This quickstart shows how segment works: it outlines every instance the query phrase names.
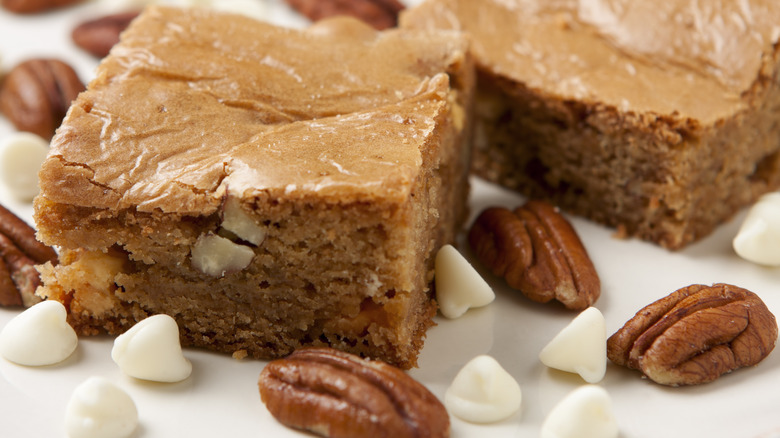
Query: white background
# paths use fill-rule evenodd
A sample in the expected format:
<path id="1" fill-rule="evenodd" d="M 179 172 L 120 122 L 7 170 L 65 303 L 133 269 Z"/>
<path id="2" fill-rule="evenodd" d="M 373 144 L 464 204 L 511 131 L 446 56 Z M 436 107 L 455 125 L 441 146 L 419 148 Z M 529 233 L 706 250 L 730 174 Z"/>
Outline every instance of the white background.
<path id="1" fill-rule="evenodd" d="M 134 437 L 205 437 L 238 435 L 272 437 L 303 436 L 276 423 L 260 401 L 255 381 L 265 362 L 237 359 L 192 348 L 184 351 L 195 368 L 190 378 L 178 384 L 156 384 L 125 377 L 110 359 L 111 337 L 82 338 L 75 354 L 63 363 L 51 367 L 27 368 L 0 359 L 0 437 L 63 437 L 63 410 L 74 387 L 92 375 L 104 376 L 124 389 L 135 399 L 140 415 L 140 426 Z M 492 354 L 521 384 L 524 402 L 519 413 L 497 424 L 476 426 L 452 418 L 452 437 L 537 437 L 544 417 L 563 396 L 584 383 L 578 376 L 548 369 L 537 360 L 538 353 L 575 315 L 559 306 L 534 304 L 506 287 L 502 281 L 483 272 L 497 292 L 496 302 L 485 308 L 473 310 L 455 321 L 437 317 L 438 325 L 430 330 L 416 370 L 409 372 L 440 398 L 459 369 L 476 354 Z M 780 353 L 776 352 L 754 368 L 739 370 L 712 383 L 694 387 L 668 388 L 650 382 L 634 372 L 609 364 L 606 377 L 600 384 L 611 394 L 622 437 L 724 437 L 767 438 L 780 436 Z M 726 282 L 750 289 L 761 296 L 774 314 L 780 315 L 780 270 L 756 266 L 735 256 L 730 243 L 745 212 L 709 237 L 676 254 L 644 242 L 612 238 L 613 231 L 574 217 L 572 221 L 591 255 L 603 282 L 602 296 L 596 304 L 606 317 L 608 334 L 613 333 L 641 307 L 688 284 Z M 69 61 L 85 81 L 91 78 L 95 60 L 72 45 L 69 34 L 75 24 L 100 12 L 98 4 L 90 3 L 54 13 L 23 17 L 0 11 L 0 70 L 6 71 L 25 58 L 53 56 Z M 513 207 L 524 201 L 520 197 L 475 179 L 471 203 L 473 214 L 493 205 Z M 269 21 L 293 25 L 306 23 L 276 1 L 265 1 Z M 0 187 L 0 202 L 31 222 L 31 205 L 13 201 L 4 187 Z M 20 311 L 0 308 L 0 328 Z M 9 123 L 0 117 L 0 137 L 14 131 Z"/>

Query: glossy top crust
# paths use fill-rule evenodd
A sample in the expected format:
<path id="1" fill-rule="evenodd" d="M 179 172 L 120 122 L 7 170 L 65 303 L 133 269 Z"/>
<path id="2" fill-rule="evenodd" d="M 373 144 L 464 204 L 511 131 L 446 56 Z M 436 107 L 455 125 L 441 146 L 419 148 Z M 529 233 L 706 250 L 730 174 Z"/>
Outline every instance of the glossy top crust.
<path id="1" fill-rule="evenodd" d="M 762 75 L 769 78 L 777 67 L 776 45 L 780 36 L 780 3 L 775 0 L 665 0 L 659 1 L 619 0 L 432 0 L 405 14 L 401 19 L 404 27 L 466 30 L 473 36 L 473 48 L 477 62 L 490 72 L 565 99 L 602 103 L 627 111 L 673 114 L 708 122 L 727 117 L 751 103 L 745 97 Z"/>
<path id="2" fill-rule="evenodd" d="M 215 210 L 226 191 L 241 197 L 266 195 L 303 198 L 313 196 L 328 202 L 399 200 L 407 197 L 422 162 L 421 148 L 432 147 L 435 124 L 449 112 L 449 75 L 464 59 L 467 45 L 456 33 L 425 34 L 397 30 L 380 33 L 352 19 L 327 20 L 305 31 L 281 28 L 243 17 L 194 9 L 150 7 L 124 32 L 121 42 L 99 66 L 96 78 L 77 99 L 53 141 L 52 150 L 41 172 L 42 196 L 61 203 L 100 208 L 131 208 L 183 213 L 208 213 Z"/>

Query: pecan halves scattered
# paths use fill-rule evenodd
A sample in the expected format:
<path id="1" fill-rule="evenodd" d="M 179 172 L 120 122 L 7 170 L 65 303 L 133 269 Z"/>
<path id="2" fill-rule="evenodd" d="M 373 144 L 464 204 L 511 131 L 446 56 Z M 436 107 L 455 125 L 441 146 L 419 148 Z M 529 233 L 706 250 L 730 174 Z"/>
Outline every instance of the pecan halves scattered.
<path id="1" fill-rule="evenodd" d="M 757 364 L 773 350 L 778 336 L 778 327 L 774 316 L 759 297 L 748 290 L 727 284 L 697 285 L 682 288 L 642 309 L 618 331 L 609 338 L 607 344 L 607 354 L 610 360 L 617 364 L 642 371 L 648 378 L 660 384 L 675 386 L 699 384 L 712 381 L 724 374 L 740 368 Z"/>
<path id="2" fill-rule="evenodd" d="M 33 59 L 18 64 L 7 74 L 0 89 L 0 110 L 13 124 L 19 130 L 34 133 L 47 140 L 51 139 L 56 129 L 61 123 L 71 103 L 85 87 L 71 66 L 64 62 L 54 59 Z"/>
<path id="3" fill-rule="evenodd" d="M 0 305 L 7 306 L 14 306 L 23 305 L 28 307 L 40 301 L 34 293 L 36 288 L 40 285 L 40 277 L 34 265 L 50 261 L 56 264 L 57 254 L 53 249 L 36 240 L 35 235 L 35 230 L 26 223 L 4 207 L 0 205 Z"/>
<path id="4" fill-rule="evenodd" d="M 314 21 L 337 15 L 346 15 L 358 18 L 379 30 L 397 26 L 398 15 L 404 9 L 404 5 L 397 0 L 286 0 L 289 5 L 308 18 Z"/>
<path id="5" fill-rule="evenodd" d="M 509 286 L 520 291 L 531 300 L 545 302 L 556 299 L 570 309 L 582 310 L 593 304 L 599 297 L 601 290 L 600 279 L 588 254 L 575 230 L 556 208 L 546 202 L 532 200 L 512 211 L 499 207 L 491 207 L 482 212 L 471 227 L 468 238 L 471 247 L 480 261 L 495 275 L 505 278 Z"/>
<path id="6" fill-rule="evenodd" d="M 369 360 L 330 348 L 308 348 L 295 351 L 286 358 L 270 362 L 261 372 L 258 385 L 262 399 L 273 416 L 280 422 L 290 427 L 307 430 L 326 437 L 336 438 L 357 437 L 449 437 L 449 417 L 442 403 L 422 385 L 397 368 L 380 361 Z"/>

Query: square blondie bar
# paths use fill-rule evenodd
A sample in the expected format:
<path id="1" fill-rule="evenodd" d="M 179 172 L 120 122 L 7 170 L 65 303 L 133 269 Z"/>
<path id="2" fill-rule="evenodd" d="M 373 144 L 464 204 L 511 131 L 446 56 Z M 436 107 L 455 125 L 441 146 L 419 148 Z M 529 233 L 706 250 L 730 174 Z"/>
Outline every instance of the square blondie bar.
<path id="1" fill-rule="evenodd" d="M 80 334 L 121 333 L 150 314 L 167 313 L 178 321 L 184 344 L 259 358 L 284 357 L 298 347 L 327 345 L 408 368 L 413 366 L 437 307 L 432 299 L 433 256 L 440 246 L 453 240 L 467 213 L 470 116 L 474 73 L 464 38 L 453 32 L 376 31 L 353 19 L 341 18 L 324 21 L 304 30 L 283 29 L 247 18 L 195 9 L 149 7 L 134 21 L 98 69 L 96 77 L 74 103 L 53 141 L 51 152 L 40 172 L 41 192 L 34 205 L 40 239 L 60 248 L 60 264 L 43 266 L 41 296 L 66 303 L 70 322 Z"/>
<path id="2" fill-rule="evenodd" d="M 402 27 L 420 29 L 453 29 L 470 33 L 478 75 L 474 160 L 475 174 L 529 196 L 548 199 L 564 209 L 619 229 L 619 234 L 642 238 L 672 249 L 679 249 L 705 236 L 765 192 L 780 188 L 780 3 L 767 0 L 704 3 L 685 0 L 641 1 L 599 1 L 431 0 L 401 15 Z"/>

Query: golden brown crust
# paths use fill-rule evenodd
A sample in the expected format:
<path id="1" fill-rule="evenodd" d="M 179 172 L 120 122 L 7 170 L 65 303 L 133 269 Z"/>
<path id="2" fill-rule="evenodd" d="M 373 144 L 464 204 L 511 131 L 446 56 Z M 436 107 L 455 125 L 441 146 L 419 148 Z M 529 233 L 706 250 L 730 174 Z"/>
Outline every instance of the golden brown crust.
<path id="1" fill-rule="evenodd" d="M 41 187 L 44 195 L 77 206 L 200 214 L 215 212 L 226 190 L 243 197 L 269 192 L 276 196 L 371 202 L 378 199 L 402 199 L 410 194 L 425 143 L 435 128 L 433 117 L 445 109 L 449 83 L 448 68 L 463 61 L 467 43 L 455 34 L 426 35 L 396 31 L 381 34 L 354 20 L 364 31 L 342 32 L 343 22 L 306 31 L 277 28 L 245 17 L 211 14 L 198 8 L 184 15 L 175 9 L 150 8 L 125 31 L 121 45 L 98 68 L 97 77 L 76 101 L 52 145 L 52 152 L 42 168 Z M 129 101 L 121 97 L 142 92 L 149 98 Z M 187 41 L 185 46 L 172 49 L 167 40 Z M 215 50 L 212 41 L 223 41 L 227 50 Z"/>

